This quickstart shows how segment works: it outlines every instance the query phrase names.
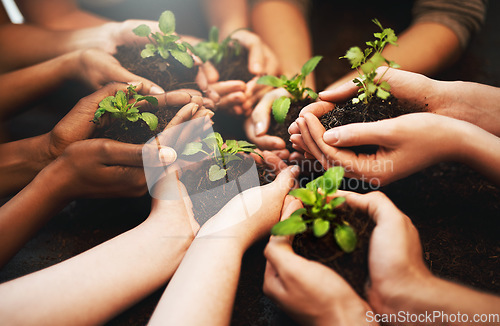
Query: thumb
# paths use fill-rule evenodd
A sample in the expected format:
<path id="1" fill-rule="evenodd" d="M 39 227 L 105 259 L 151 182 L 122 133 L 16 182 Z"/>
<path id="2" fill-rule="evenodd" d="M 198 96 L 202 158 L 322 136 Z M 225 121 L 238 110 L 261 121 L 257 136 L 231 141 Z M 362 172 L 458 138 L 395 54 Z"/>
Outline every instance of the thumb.
<path id="1" fill-rule="evenodd" d="M 324 101 L 333 102 L 344 102 L 351 98 L 358 92 L 358 87 L 353 81 L 349 81 L 339 86 L 328 90 L 323 91 L 319 93 L 319 98 Z"/>
<path id="2" fill-rule="evenodd" d="M 280 88 L 266 94 L 262 98 L 253 111 L 251 116 L 254 124 L 254 128 L 256 136 L 262 135 L 266 133 L 269 127 L 270 123 L 270 117 L 274 100 L 282 96 L 285 96 L 289 93 L 284 89 Z"/>
<path id="3" fill-rule="evenodd" d="M 300 172 L 299 166 L 295 165 L 285 169 L 280 172 L 276 178 L 272 183 L 267 186 L 273 187 L 273 193 L 277 194 L 280 198 L 284 199 L 286 195 L 296 184 L 296 179 Z"/>
<path id="4" fill-rule="evenodd" d="M 381 146 L 388 145 L 389 141 L 389 135 L 386 121 L 376 121 L 378 122 L 359 123 L 355 123 L 330 129 L 323 134 L 323 140 L 329 145 L 337 147 L 345 147 L 363 145 L 379 145 Z"/>

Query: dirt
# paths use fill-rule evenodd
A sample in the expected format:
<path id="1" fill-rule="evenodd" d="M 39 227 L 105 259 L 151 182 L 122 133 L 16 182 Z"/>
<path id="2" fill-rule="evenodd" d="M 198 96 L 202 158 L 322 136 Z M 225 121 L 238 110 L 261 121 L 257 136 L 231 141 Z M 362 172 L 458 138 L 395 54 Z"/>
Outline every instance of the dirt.
<path id="1" fill-rule="evenodd" d="M 245 82 L 246 83 L 256 76 L 252 74 L 248 71 L 248 50 L 245 48 L 241 48 L 238 56 L 235 52 L 235 47 L 229 47 L 228 55 L 223 58 L 219 64 L 215 64 L 215 68 L 219 71 L 219 80 L 223 81 L 234 80 L 241 80 Z"/>
<path id="2" fill-rule="evenodd" d="M 198 71 L 198 67 L 187 68 L 176 60 L 171 56 L 166 60 L 158 56 L 146 58 L 142 58 L 140 54 L 143 48 L 137 45 L 132 46 L 118 46 L 115 56 L 122 66 L 131 72 L 154 82 L 167 91 L 178 89 L 189 89 L 200 90 L 195 81 L 196 76 Z"/>

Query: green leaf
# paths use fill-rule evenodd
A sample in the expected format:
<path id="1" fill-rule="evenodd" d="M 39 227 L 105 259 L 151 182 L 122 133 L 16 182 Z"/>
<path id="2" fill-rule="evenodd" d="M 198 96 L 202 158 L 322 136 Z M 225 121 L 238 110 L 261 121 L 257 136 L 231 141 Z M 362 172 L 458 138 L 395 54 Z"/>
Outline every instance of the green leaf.
<path id="1" fill-rule="evenodd" d="M 330 222 L 321 218 L 318 218 L 314 220 L 313 225 L 313 232 L 316 237 L 322 237 L 329 231 L 330 227 Z"/>
<path id="2" fill-rule="evenodd" d="M 224 142 L 224 141 L 220 133 L 216 132 L 214 132 L 213 135 L 217 141 L 217 143 L 219 147 L 223 147 L 222 146 Z"/>
<path id="3" fill-rule="evenodd" d="M 323 191 L 326 195 L 329 195 L 335 193 L 340 185 L 341 182 L 344 175 L 344 169 L 341 167 L 337 166 L 335 167 L 329 168 L 324 174 L 322 177 L 322 182 L 318 185 Z"/>
<path id="4" fill-rule="evenodd" d="M 235 140 L 226 140 L 226 151 L 229 152 L 233 151 L 234 152 L 238 150 L 238 142 Z"/>
<path id="5" fill-rule="evenodd" d="M 218 43 L 219 39 L 219 31 L 217 27 L 216 26 L 212 26 L 209 32 L 209 41 L 214 43 Z"/>
<path id="6" fill-rule="evenodd" d="M 378 20 L 379 19 L 374 18 L 373 20 L 372 18 L 372 22 L 378 26 L 382 31 L 383 29 L 383 28 L 381 24 Z"/>
<path id="7" fill-rule="evenodd" d="M 99 107 L 102 108 L 107 111 L 112 112 L 113 108 L 114 109 L 116 110 L 114 102 L 115 97 L 113 96 L 109 96 L 100 101 L 99 103 Z"/>
<path id="8" fill-rule="evenodd" d="M 376 93 L 378 97 L 385 100 L 386 99 L 390 96 L 390 93 L 386 91 L 381 88 L 378 88 Z"/>
<path id="9" fill-rule="evenodd" d="M 225 169 L 221 169 L 218 165 L 212 165 L 209 170 L 209 177 L 210 181 L 216 181 L 221 179 L 226 175 L 226 171 Z"/>
<path id="10" fill-rule="evenodd" d="M 163 59 L 167 60 L 169 58 L 170 54 L 168 50 L 161 46 L 158 47 L 158 52 Z"/>
<path id="11" fill-rule="evenodd" d="M 284 81 L 281 79 L 275 76 L 269 75 L 268 75 L 260 77 L 257 81 L 257 85 L 258 84 L 266 85 L 278 88 L 282 87 L 284 85 Z"/>
<path id="12" fill-rule="evenodd" d="M 174 14 L 170 11 L 165 11 L 160 15 L 159 22 L 159 27 L 161 31 L 165 34 L 170 34 L 174 32 L 175 32 L 175 18 Z"/>
<path id="13" fill-rule="evenodd" d="M 285 96 L 282 96 L 274 101 L 272 107 L 273 116 L 278 123 L 284 123 L 291 104 L 291 99 Z"/>
<path id="14" fill-rule="evenodd" d="M 158 118 L 154 114 L 147 112 L 143 112 L 141 115 L 141 119 L 146 122 L 146 123 L 152 131 L 156 130 L 156 129 L 158 125 Z"/>
<path id="15" fill-rule="evenodd" d="M 141 51 L 141 56 L 142 58 L 146 58 L 154 56 L 156 52 L 156 47 L 154 50 L 146 48 Z"/>
<path id="16" fill-rule="evenodd" d="M 102 115 L 106 113 L 106 110 L 103 108 L 98 108 L 95 113 L 92 122 L 96 123 Z"/>
<path id="17" fill-rule="evenodd" d="M 346 201 L 345 197 L 337 197 L 333 199 L 328 203 L 330 209 L 333 209 L 339 206 L 345 202 Z"/>
<path id="18" fill-rule="evenodd" d="M 146 96 L 136 95 L 135 94 L 134 99 L 139 102 L 145 100 L 151 104 L 155 106 L 158 106 L 158 101 L 156 97 L 150 96 Z"/>
<path id="19" fill-rule="evenodd" d="M 336 241 L 339 246 L 344 252 L 349 253 L 353 252 L 356 247 L 357 241 L 357 237 L 355 231 L 348 225 L 344 224 L 337 226 L 334 230 L 334 236 Z"/>
<path id="20" fill-rule="evenodd" d="M 126 110 L 122 110 L 127 107 L 128 103 L 128 100 L 126 95 L 125 92 L 124 92 L 120 90 L 120 91 L 117 92 L 115 96 L 115 100 L 116 106 L 121 110 L 119 111 L 124 111 Z"/>
<path id="21" fill-rule="evenodd" d="M 383 89 L 384 90 L 389 91 L 391 89 L 391 85 L 386 81 L 383 81 L 380 85 L 379 87 Z"/>
<path id="22" fill-rule="evenodd" d="M 194 61 L 191 55 L 186 52 L 183 52 L 177 49 L 171 49 L 170 52 L 174 58 L 186 67 L 188 68 L 192 68 L 194 64 Z"/>
<path id="23" fill-rule="evenodd" d="M 127 120 L 132 121 L 130 122 L 134 122 L 138 121 L 141 116 L 141 114 L 137 113 L 130 113 L 132 114 L 127 114 L 126 116 Z"/>
<path id="24" fill-rule="evenodd" d="M 305 232 L 307 229 L 307 225 L 300 216 L 306 212 L 305 208 L 301 208 L 291 214 L 289 218 L 283 221 L 281 221 L 274 225 L 271 230 L 271 234 L 281 236 L 292 235 Z"/>
<path id="25" fill-rule="evenodd" d="M 127 112 L 128 114 L 133 113 L 139 113 L 139 111 L 137 107 L 134 107 L 130 108 Z"/>
<path id="26" fill-rule="evenodd" d="M 238 146 L 243 148 L 247 147 L 248 148 L 257 148 L 257 146 L 256 145 L 246 141 L 242 140 L 241 140 L 239 141 L 238 142 Z"/>
<path id="27" fill-rule="evenodd" d="M 389 28 L 385 28 L 387 29 L 384 29 L 384 34 L 386 34 L 386 41 L 391 44 L 393 45 L 397 45 L 397 42 L 398 38 L 395 33 L 393 29 Z"/>
<path id="28" fill-rule="evenodd" d="M 300 188 L 299 188 L 291 191 L 290 191 L 289 195 L 290 195 L 299 199 L 306 205 L 310 205 L 311 206 L 315 204 L 316 198 L 316 193 L 308 189 Z"/>
<path id="29" fill-rule="evenodd" d="M 225 160 L 226 164 L 232 161 L 240 161 L 243 159 L 237 155 L 230 154 Z"/>
<path id="30" fill-rule="evenodd" d="M 305 91 L 310 98 L 314 100 L 316 100 L 318 98 L 318 94 L 311 89 L 310 88 L 306 88 Z"/>
<path id="31" fill-rule="evenodd" d="M 150 33 L 151 35 L 151 31 L 150 27 L 144 24 L 142 24 L 132 30 L 134 34 L 135 34 L 140 37 L 147 37 Z"/>
<path id="32" fill-rule="evenodd" d="M 359 67 L 365 58 L 363 53 L 359 47 L 351 47 L 346 53 L 346 55 L 339 58 L 344 58 L 348 59 L 351 64 L 352 68 L 354 68 Z"/>
<path id="33" fill-rule="evenodd" d="M 311 73 L 316 67 L 320 61 L 323 57 L 321 56 L 315 56 L 307 61 L 303 66 L 301 70 L 301 73 L 304 77 Z"/>
<path id="34" fill-rule="evenodd" d="M 202 151 L 202 148 L 203 144 L 198 142 L 191 142 L 193 143 L 188 143 L 184 149 L 184 150 L 181 155 L 185 155 L 187 156 L 196 154 Z"/>

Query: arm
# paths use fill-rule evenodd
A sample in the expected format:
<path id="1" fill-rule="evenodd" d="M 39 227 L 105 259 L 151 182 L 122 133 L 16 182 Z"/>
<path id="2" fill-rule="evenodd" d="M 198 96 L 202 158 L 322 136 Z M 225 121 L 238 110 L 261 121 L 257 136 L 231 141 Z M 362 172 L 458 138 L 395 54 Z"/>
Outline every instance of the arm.
<path id="1" fill-rule="evenodd" d="M 273 183 L 259 188 L 253 188 L 242 193 L 245 202 L 251 205 L 255 205 L 255 199 L 262 200 L 261 206 L 253 213 L 237 224 L 218 231 L 213 230 L 225 224 L 232 225 L 235 216 L 244 216 L 245 212 L 241 200 L 241 196 L 235 197 L 216 215 L 205 224 L 193 242 L 162 297 L 150 321 L 152 325 L 180 324 L 191 325 L 225 325 L 229 324 L 241 266 L 241 260 L 246 249 L 256 240 L 268 232 L 274 223 L 278 220 L 283 200 L 293 183 L 293 179 L 298 172 L 298 168 L 290 168 L 281 172 Z"/>
<path id="2" fill-rule="evenodd" d="M 191 218 L 182 199 L 161 200 L 153 199 L 152 211 L 146 221 L 135 228 L 73 258 L 43 270 L 0 285 L 0 320 L 2 324 L 45 325 L 63 325 L 74 324 L 78 325 L 101 324 L 140 300 L 161 286 L 171 277 L 192 240 L 196 230 L 191 223 Z M 183 185 L 171 180 L 172 191 L 180 191 Z M 23 307 L 30 307 L 28 315 Z M 123 178 L 130 176 L 124 173 Z"/>
<path id="3" fill-rule="evenodd" d="M 457 312 L 468 315 L 469 319 L 468 323 L 452 322 L 443 322 L 448 325 L 469 325 L 474 314 L 498 314 L 498 308 L 500 304 L 500 297 L 484 293 L 440 279 L 432 275 L 425 265 L 418 233 L 409 218 L 396 208 L 392 202 L 382 193 L 375 192 L 365 195 L 351 193 L 346 195 L 346 203 L 352 207 L 365 211 L 377 223 L 370 240 L 369 261 L 369 267 L 371 284 L 368 290 L 368 298 L 370 304 L 378 314 L 395 313 L 402 311 L 407 311 L 411 314 L 442 312 L 448 314 L 457 314 Z M 441 319 L 437 319 L 434 324 L 442 325 Z M 498 321 L 487 325 L 500 325 Z"/>

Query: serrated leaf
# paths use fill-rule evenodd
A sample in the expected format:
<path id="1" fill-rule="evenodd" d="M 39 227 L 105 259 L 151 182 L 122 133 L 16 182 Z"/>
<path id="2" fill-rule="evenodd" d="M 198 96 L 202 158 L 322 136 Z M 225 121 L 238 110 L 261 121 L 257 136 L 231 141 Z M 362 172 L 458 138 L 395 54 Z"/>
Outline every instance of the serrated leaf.
<path id="1" fill-rule="evenodd" d="M 92 122 L 96 123 L 102 115 L 106 113 L 106 110 L 103 108 L 98 108 L 95 113 Z"/>
<path id="2" fill-rule="evenodd" d="M 152 131 L 156 130 L 156 129 L 158 125 L 158 118 L 154 114 L 147 112 L 143 112 L 141 115 L 141 119 L 146 122 L 146 123 Z"/>
<path id="3" fill-rule="evenodd" d="M 218 43 L 219 39 L 219 31 L 217 27 L 216 26 L 212 26 L 209 32 L 209 41 L 214 43 Z"/>
<path id="4" fill-rule="evenodd" d="M 291 104 L 291 99 L 285 96 L 282 96 L 274 101 L 272 107 L 273 116 L 278 123 L 284 123 Z"/>
<path id="5" fill-rule="evenodd" d="M 359 67 L 365 58 L 363 53 L 359 47 L 351 47 L 342 58 L 344 58 L 348 59 L 351 65 L 351 68 L 354 68 Z"/>
<path id="6" fill-rule="evenodd" d="M 398 38 L 395 33 L 393 29 L 389 28 L 385 28 L 387 29 L 384 29 L 384 33 L 386 36 L 386 41 L 391 44 L 393 45 L 397 45 L 397 42 Z"/>
<path id="7" fill-rule="evenodd" d="M 313 225 L 313 233 L 317 238 L 322 237 L 329 231 L 330 227 L 330 223 L 328 220 L 320 219 L 322 218 L 318 218 L 314 220 Z"/>
<path id="8" fill-rule="evenodd" d="M 170 11 L 165 11 L 160 15 L 159 22 L 159 27 L 161 31 L 165 34 L 170 34 L 174 32 L 175 32 L 175 18 L 174 14 Z"/>
<path id="9" fill-rule="evenodd" d="M 124 92 L 120 90 L 120 91 L 117 92 L 115 96 L 115 100 L 116 106 L 120 109 L 126 108 L 128 104 L 128 101 L 125 92 Z M 120 111 L 124 111 L 126 110 L 122 110 Z"/>
<path id="10" fill-rule="evenodd" d="M 316 198 L 316 193 L 308 189 L 300 188 L 299 188 L 291 191 L 290 191 L 289 195 L 290 195 L 299 199 L 306 205 L 310 205 L 311 206 L 315 204 Z"/>
<path id="11" fill-rule="evenodd" d="M 373 62 L 369 61 L 361 65 L 361 70 L 362 70 L 364 74 L 369 74 L 371 72 L 376 70 L 377 66 L 374 65 Z"/>
<path id="12" fill-rule="evenodd" d="M 275 76 L 269 75 L 268 75 L 260 77 L 257 81 L 257 84 L 266 85 L 278 88 L 282 87 L 284 84 L 284 83 L 283 79 L 281 79 Z"/>
<path id="13" fill-rule="evenodd" d="M 344 174 L 344 168 L 337 166 L 328 169 L 322 177 L 321 182 L 318 186 L 322 189 L 325 194 L 328 195 L 335 193 L 340 185 L 342 181 Z"/>
<path id="14" fill-rule="evenodd" d="M 337 226 L 334 230 L 334 236 L 337 243 L 342 250 L 347 253 L 351 253 L 355 250 L 357 243 L 357 237 L 355 231 L 348 225 L 345 224 Z"/>
<path id="15" fill-rule="evenodd" d="M 177 49 L 172 49 L 168 51 L 170 52 L 170 54 L 178 61 L 186 67 L 188 68 L 192 68 L 194 64 L 194 61 L 191 55 L 186 52 L 183 52 Z"/>
<path id="16" fill-rule="evenodd" d="M 144 24 L 141 24 L 132 30 L 134 34 L 135 34 L 140 37 L 147 37 L 150 33 L 151 35 L 151 31 L 150 27 Z"/>
<path id="17" fill-rule="evenodd" d="M 216 181 L 222 179 L 226 174 L 227 173 L 225 169 L 221 169 L 218 165 L 212 165 L 209 170 L 209 177 L 210 181 Z"/>
<path id="18" fill-rule="evenodd" d="M 302 208 L 293 213 L 287 220 L 281 221 L 274 225 L 271 230 L 271 234 L 274 235 L 281 236 L 292 235 L 305 232 L 307 229 L 307 225 L 303 220 L 301 216 L 306 210 Z M 299 212 L 301 213 L 296 213 Z"/>
<path id="19" fill-rule="evenodd" d="M 187 156 L 196 154 L 200 152 L 202 152 L 202 143 L 196 142 L 191 142 L 193 143 L 188 143 L 184 149 L 181 155 L 185 155 Z"/>
<path id="20" fill-rule="evenodd" d="M 316 67 L 323 57 L 321 56 L 315 56 L 307 61 L 303 66 L 301 70 L 301 73 L 304 77 L 311 73 Z"/>
<path id="21" fill-rule="evenodd" d="M 114 101 L 115 97 L 113 96 L 108 96 L 99 102 L 99 107 L 104 109 L 106 110 L 110 110 L 115 109 L 115 106 Z"/>

